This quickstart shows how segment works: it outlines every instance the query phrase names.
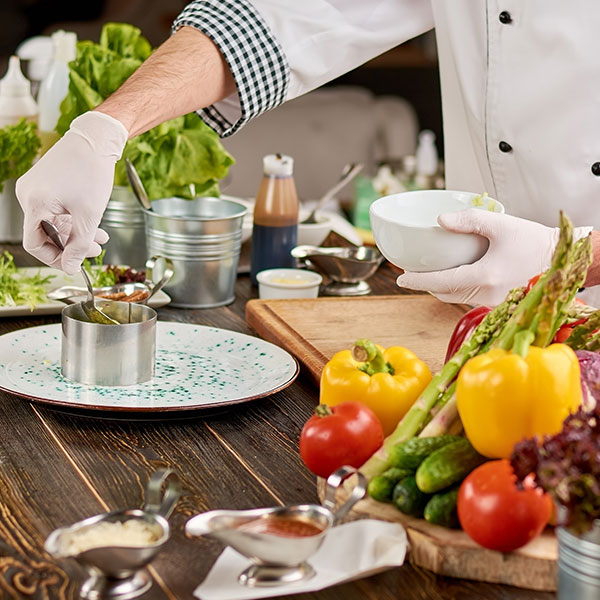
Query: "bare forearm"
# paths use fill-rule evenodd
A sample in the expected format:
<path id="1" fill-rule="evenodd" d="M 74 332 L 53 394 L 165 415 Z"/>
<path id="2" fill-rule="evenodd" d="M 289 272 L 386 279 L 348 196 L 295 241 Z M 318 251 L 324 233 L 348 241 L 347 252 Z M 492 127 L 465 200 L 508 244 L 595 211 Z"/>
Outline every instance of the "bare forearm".
<path id="1" fill-rule="evenodd" d="M 128 129 L 130 139 L 165 121 L 205 107 L 234 93 L 236 88 L 229 67 L 218 49 L 208 37 L 192 27 L 183 27 L 155 51 L 121 87 L 95 109 L 118 119 Z"/>

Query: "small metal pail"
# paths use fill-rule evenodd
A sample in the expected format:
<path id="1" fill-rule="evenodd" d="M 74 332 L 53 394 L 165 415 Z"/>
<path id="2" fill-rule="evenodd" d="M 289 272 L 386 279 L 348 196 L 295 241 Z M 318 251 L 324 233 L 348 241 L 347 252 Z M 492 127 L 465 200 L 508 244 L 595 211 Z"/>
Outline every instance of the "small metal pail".
<path id="1" fill-rule="evenodd" d="M 62 329 L 61 362 L 62 373 L 65 378 L 79 383 L 102 386 L 116 386 L 138 384 L 149 380 L 154 376 L 155 358 L 157 312 L 149 306 L 133 303 L 95 300 L 100 309 L 124 324 L 110 325 L 90 322 L 83 312 L 80 303 L 67 306 L 62 310 Z"/>
<path id="2" fill-rule="evenodd" d="M 591 530 L 580 536 L 574 534 L 566 528 L 560 527 L 556 529 L 558 541 L 558 600 L 598 600 L 600 596 L 600 520 L 596 520 Z"/>
<path id="3" fill-rule="evenodd" d="M 172 260 L 175 274 L 163 290 L 172 298 L 171 306 L 187 308 L 206 308 L 226 305 L 234 301 L 234 290 L 241 245 L 243 217 L 248 209 L 241 204 L 224 198 L 201 197 L 190 200 L 175 198 L 167 198 L 152 201 L 152 211 L 144 210 L 148 255 L 161 255 Z"/>
<path id="4" fill-rule="evenodd" d="M 100 227 L 104 229 L 109 235 L 110 239 L 103 247 L 106 251 L 104 259 L 105 264 L 127 265 L 137 269 L 143 269 L 148 256 L 146 246 L 144 216 L 141 206 L 130 188 L 123 186 L 115 186 L 101 221 Z"/>

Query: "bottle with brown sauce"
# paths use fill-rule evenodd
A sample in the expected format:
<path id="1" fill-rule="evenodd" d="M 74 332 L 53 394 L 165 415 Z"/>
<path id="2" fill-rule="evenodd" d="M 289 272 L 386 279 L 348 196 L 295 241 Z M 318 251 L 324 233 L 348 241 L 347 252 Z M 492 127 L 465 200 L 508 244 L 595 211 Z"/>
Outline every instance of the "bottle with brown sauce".
<path id="1" fill-rule="evenodd" d="M 293 158 L 280 154 L 273 154 L 263 157 L 263 177 L 256 198 L 254 210 L 252 239 L 251 244 L 251 282 L 257 284 L 256 274 L 269 268 L 294 267 L 295 261 L 290 252 L 297 244 L 297 236 L 299 203 L 293 176 Z"/>

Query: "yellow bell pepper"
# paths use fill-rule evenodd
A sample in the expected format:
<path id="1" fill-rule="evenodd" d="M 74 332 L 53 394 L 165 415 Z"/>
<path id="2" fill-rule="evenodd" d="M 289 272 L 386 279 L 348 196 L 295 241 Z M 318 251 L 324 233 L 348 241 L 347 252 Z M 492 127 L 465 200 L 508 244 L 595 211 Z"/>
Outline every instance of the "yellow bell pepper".
<path id="1" fill-rule="evenodd" d="M 357 341 L 352 350 L 344 350 L 336 353 L 326 365 L 322 373 L 320 385 L 320 403 L 332 406 L 348 401 L 360 402 L 370 408 L 381 421 L 385 436 L 390 434 L 430 381 L 432 376 L 428 366 L 411 351 L 403 347 L 395 346 L 385 349 L 365 339 Z"/>
<path id="2" fill-rule="evenodd" d="M 458 410 L 467 437 L 478 452 L 489 458 L 509 458 L 515 444 L 525 438 L 557 433 L 561 428 L 563 420 L 580 406 L 582 399 L 579 362 L 573 350 L 564 344 L 553 344 L 545 348 L 531 346 L 524 357 L 517 353 L 500 349 L 493 349 L 468 361 L 460 371 L 457 382 L 456 397 Z"/>

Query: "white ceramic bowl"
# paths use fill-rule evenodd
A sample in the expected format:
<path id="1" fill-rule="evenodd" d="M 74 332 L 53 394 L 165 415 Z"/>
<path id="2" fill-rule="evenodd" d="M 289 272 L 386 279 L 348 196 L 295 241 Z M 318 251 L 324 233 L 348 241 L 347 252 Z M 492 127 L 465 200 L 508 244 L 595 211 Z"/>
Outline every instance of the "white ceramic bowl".
<path id="1" fill-rule="evenodd" d="M 257 276 L 259 291 L 259 298 L 264 299 L 314 298 L 318 296 L 319 286 L 322 282 L 322 278 L 320 274 L 310 271 L 302 269 L 279 268 L 259 272 Z"/>
<path id="2" fill-rule="evenodd" d="M 317 213 L 316 218 L 318 222 L 315 224 L 302 224 L 302 220 L 308 217 L 310 211 L 302 209 L 299 212 L 298 239 L 298 245 L 307 245 L 320 246 L 332 229 L 332 216 L 324 210 Z"/>
<path id="3" fill-rule="evenodd" d="M 370 215 L 371 227 L 376 245 L 385 257 L 393 264 L 407 271 L 423 272 L 447 269 L 474 262 L 481 258 L 488 248 L 489 241 L 480 235 L 456 233 L 445 230 L 436 221 L 440 214 L 462 210 L 473 207 L 478 209 L 504 213 L 504 207 L 496 200 L 485 196 L 481 203 L 481 196 L 475 193 L 445 190 L 421 190 L 390 195 L 378 199 L 370 206 Z"/>

